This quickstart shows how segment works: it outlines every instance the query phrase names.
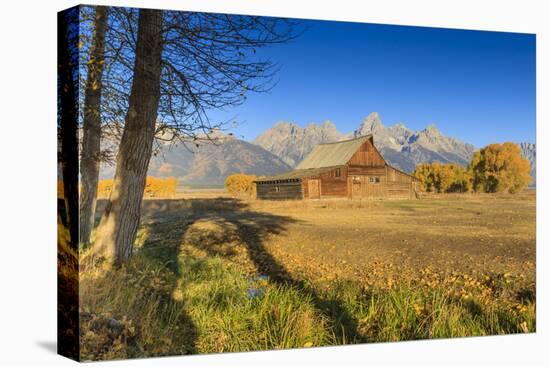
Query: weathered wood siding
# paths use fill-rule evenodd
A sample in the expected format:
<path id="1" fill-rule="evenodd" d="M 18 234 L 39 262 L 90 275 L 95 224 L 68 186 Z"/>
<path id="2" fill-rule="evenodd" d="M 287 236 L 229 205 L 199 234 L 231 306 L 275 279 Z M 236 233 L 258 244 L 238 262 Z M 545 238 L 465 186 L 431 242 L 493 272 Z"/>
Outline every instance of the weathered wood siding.
<path id="1" fill-rule="evenodd" d="M 339 168 L 340 174 L 341 175 L 337 176 L 336 169 L 321 173 L 319 176 L 321 184 L 321 197 L 347 197 L 347 167 Z"/>
<path id="2" fill-rule="evenodd" d="M 308 182 L 308 198 L 311 199 L 320 199 L 321 197 L 321 191 L 320 180 L 317 178 L 313 179 L 309 179 Z"/>
<path id="3" fill-rule="evenodd" d="M 388 182 L 389 181 L 394 182 L 407 183 L 411 182 L 411 176 L 408 175 L 388 165 L 387 167 L 386 165 L 387 171 Z"/>
<path id="4" fill-rule="evenodd" d="M 413 178 L 410 176 L 390 166 L 386 166 L 387 174 L 387 180 L 386 184 L 387 188 L 387 196 L 391 198 L 413 198 L 414 194 L 413 189 Z"/>
<path id="5" fill-rule="evenodd" d="M 348 173 L 349 176 L 347 184 L 348 196 L 352 198 L 414 198 L 413 183 L 413 178 L 405 173 L 399 171 L 388 165 L 374 167 L 362 166 L 348 166 Z"/>
<path id="6" fill-rule="evenodd" d="M 303 198 L 302 181 L 296 181 L 294 182 L 268 183 L 256 183 L 257 197 L 258 199 L 269 200 L 295 200 Z"/>
<path id="7" fill-rule="evenodd" d="M 386 180 L 385 176 L 379 176 L 379 182 L 371 182 L 371 178 L 374 176 L 358 175 L 350 176 L 348 180 L 348 185 L 350 189 L 350 198 L 382 198 L 386 197 Z"/>
<path id="8" fill-rule="evenodd" d="M 352 157 L 348 163 L 348 165 L 367 166 L 384 166 L 386 163 L 382 156 L 375 147 L 371 140 L 367 140 L 357 151 Z"/>
<path id="9" fill-rule="evenodd" d="M 375 167 L 353 166 L 350 165 L 347 170 L 349 176 L 359 175 L 382 176 L 386 176 L 386 168 L 385 163 L 384 165 Z"/>

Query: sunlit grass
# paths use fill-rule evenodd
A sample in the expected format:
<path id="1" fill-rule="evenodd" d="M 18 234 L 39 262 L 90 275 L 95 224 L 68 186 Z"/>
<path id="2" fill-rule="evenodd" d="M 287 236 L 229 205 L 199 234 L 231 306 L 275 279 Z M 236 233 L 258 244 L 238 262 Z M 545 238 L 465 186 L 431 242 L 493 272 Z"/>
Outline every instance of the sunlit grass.
<path id="1" fill-rule="evenodd" d="M 117 348 L 105 347 L 110 343 L 105 337 L 89 334 L 89 330 L 84 330 L 84 347 L 81 352 L 84 360 L 109 359 L 162 355 L 277 349 L 316 346 L 330 344 L 331 339 L 325 328 L 326 321 L 313 305 L 310 298 L 296 289 L 252 277 L 234 266 L 226 263 L 220 258 L 195 259 L 189 258 L 180 260 L 178 277 L 161 264 L 139 253 L 125 268 L 106 271 L 100 267 L 84 271 L 81 278 L 81 311 L 121 321 L 133 328 L 130 339 L 110 341 Z"/>
<path id="2" fill-rule="evenodd" d="M 376 342 L 473 336 L 531 332 L 535 331 L 535 304 L 527 299 L 523 304 L 494 299 L 485 304 L 481 298 L 455 298 L 446 288 L 428 288 L 403 284 L 388 289 L 374 288 L 364 288 L 353 282 L 340 282 L 330 286 L 325 297 L 340 299 L 357 322 L 357 331 L 356 342 Z"/>
<path id="3" fill-rule="evenodd" d="M 362 286 L 355 282 L 336 281 L 324 286 L 318 285 L 318 304 L 314 303 L 309 293 L 295 287 L 252 276 L 219 257 L 201 258 L 180 258 L 178 275 L 143 254 L 137 254 L 125 268 L 104 272 L 101 267 L 86 270 L 81 278 L 81 298 L 82 312 L 118 320 L 128 329 L 122 338 L 111 341 L 88 330 L 83 331 L 82 359 L 113 359 L 144 356 L 265 350 L 366 342 L 376 342 L 533 332 L 535 328 L 535 304 L 530 300 L 516 303 L 495 299 L 488 302 L 476 297 L 454 297 L 447 289 L 405 285 L 398 285 L 387 289 Z M 342 306 L 350 317 L 348 321 L 329 307 L 336 302 Z"/>
<path id="4" fill-rule="evenodd" d="M 377 214 L 386 209 L 388 234 L 398 228 L 389 213 L 401 213 L 400 222 L 404 219 L 426 232 L 435 228 L 456 229 L 458 224 L 448 214 L 435 218 L 440 222 L 447 218 L 445 225 L 431 226 L 413 222 L 427 217 L 409 215 L 409 211 L 427 211 L 439 208 L 439 202 L 430 200 L 393 202 L 369 201 L 344 201 L 277 203 L 253 202 L 250 208 L 230 200 L 185 200 L 177 202 L 163 201 L 148 203 L 155 216 L 147 218 L 139 230 L 133 258 L 123 268 L 109 269 L 88 256 L 89 249 L 83 249 L 80 254 L 81 338 L 83 359 L 91 360 L 199 353 L 231 352 L 346 344 L 534 332 L 536 328 L 536 291 L 530 263 L 523 268 L 507 265 L 470 268 L 454 266 L 444 267 L 438 262 L 420 265 L 366 259 L 367 251 L 357 253 L 365 262 L 349 266 L 343 262 L 331 262 L 316 258 L 307 249 L 324 250 L 329 257 L 345 254 L 339 231 L 331 238 L 321 238 L 334 246 L 319 247 L 324 243 L 314 240 L 313 232 L 327 224 L 313 215 L 320 213 L 346 213 L 353 221 L 352 229 L 356 228 L 354 216 L 365 212 Z M 270 232 L 267 225 L 283 221 L 280 210 L 285 213 L 308 212 L 302 225 L 292 227 L 298 233 L 295 237 Z M 480 221 L 475 215 L 480 204 L 460 201 L 457 197 L 457 204 L 449 207 L 462 213 L 463 221 Z M 380 231 L 371 230 L 368 244 L 376 238 L 385 246 L 392 240 L 403 240 L 411 237 L 375 237 Z M 529 234 L 530 228 L 518 227 L 517 220 L 511 229 Z M 430 237 L 417 238 L 420 233 L 414 233 L 413 240 L 424 244 Z M 305 246 L 292 253 L 284 251 L 303 242 Z M 493 226 L 500 232 L 507 230 L 499 222 Z M 492 246 L 492 236 L 487 243 L 479 241 L 480 246 Z M 491 210 L 503 212 L 499 206 L 490 206 Z M 309 232 L 301 233 L 311 225 L 316 226 Z M 400 246 L 411 246 L 410 242 L 403 241 Z M 353 256 L 341 257 L 351 263 Z M 531 217 L 525 215 L 524 222 L 529 223 Z M 497 217 L 503 223 L 509 219 Z"/>
<path id="5" fill-rule="evenodd" d="M 190 317 L 194 320 L 198 333 L 197 345 L 200 352 L 206 353 L 213 352 L 262 350 L 324 345 L 330 342 L 322 315 L 314 308 L 311 298 L 292 287 L 280 285 L 248 275 L 231 266 L 227 266 L 221 258 L 208 259 L 182 259 L 180 266 L 182 277 L 177 291 L 181 292 L 180 296 L 187 301 Z"/>

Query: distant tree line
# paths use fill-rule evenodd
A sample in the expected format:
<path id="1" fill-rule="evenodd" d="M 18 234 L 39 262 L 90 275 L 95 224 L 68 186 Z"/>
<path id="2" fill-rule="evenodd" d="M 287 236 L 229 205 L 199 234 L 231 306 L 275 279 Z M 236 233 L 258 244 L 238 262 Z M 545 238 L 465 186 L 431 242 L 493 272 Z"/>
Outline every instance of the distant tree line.
<path id="1" fill-rule="evenodd" d="M 422 189 L 427 192 L 443 193 L 460 192 L 479 192 L 492 193 L 501 192 L 516 193 L 525 189 L 531 181 L 529 161 L 521 155 L 520 147 L 513 143 L 508 142 L 501 144 L 491 144 L 475 152 L 467 167 L 452 163 L 444 164 L 438 162 L 418 164 L 413 174 L 421 181 Z"/>
<path id="2" fill-rule="evenodd" d="M 147 175 L 144 193 L 144 197 L 173 197 L 176 193 L 178 181 L 175 177 L 160 178 L 149 176 Z M 114 181 L 113 179 L 104 179 L 98 181 L 97 197 L 108 198 L 112 192 Z"/>

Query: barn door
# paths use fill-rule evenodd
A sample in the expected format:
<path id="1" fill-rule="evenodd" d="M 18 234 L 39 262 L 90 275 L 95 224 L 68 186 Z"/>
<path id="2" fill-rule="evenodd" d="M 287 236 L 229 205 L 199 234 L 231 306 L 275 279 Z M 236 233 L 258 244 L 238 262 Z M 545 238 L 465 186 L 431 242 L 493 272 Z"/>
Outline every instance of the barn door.
<path id="1" fill-rule="evenodd" d="M 372 198 L 380 198 L 384 197 L 384 194 L 385 186 L 380 176 L 367 176 L 369 177 L 365 177 L 366 191 L 366 196 Z"/>
<path id="2" fill-rule="evenodd" d="M 319 199 L 320 197 L 320 192 L 319 179 L 310 179 L 308 182 L 308 188 L 309 198 L 312 199 Z"/>
<path id="3" fill-rule="evenodd" d="M 353 176 L 351 179 L 351 194 L 352 198 L 360 198 L 362 195 L 362 186 L 361 177 L 357 176 Z"/>

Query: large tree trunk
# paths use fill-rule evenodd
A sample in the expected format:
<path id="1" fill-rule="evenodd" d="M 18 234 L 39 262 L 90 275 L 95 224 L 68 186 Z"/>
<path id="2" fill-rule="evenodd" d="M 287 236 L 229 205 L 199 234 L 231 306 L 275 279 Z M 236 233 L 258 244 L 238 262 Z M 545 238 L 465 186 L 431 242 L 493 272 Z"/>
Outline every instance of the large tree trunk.
<path id="1" fill-rule="evenodd" d="M 97 189 L 100 164 L 100 150 L 101 118 L 100 111 L 102 87 L 102 76 L 104 65 L 105 36 L 107 25 L 108 7 L 97 6 L 95 11 L 93 44 L 91 49 L 85 92 L 83 127 L 83 134 L 80 171 L 82 184 L 80 202 L 80 243 L 89 244 L 94 221 L 96 206 Z"/>
<path id="2" fill-rule="evenodd" d="M 109 261 L 117 265 L 126 262 L 132 255 L 133 245 L 139 223 L 147 171 L 151 155 L 160 94 L 161 55 L 163 42 L 161 33 L 162 11 L 156 10 L 142 9 L 139 14 L 138 35 L 133 81 L 125 123 L 117 157 L 117 163 L 112 192 L 97 231 L 95 243 L 95 249 Z"/>

